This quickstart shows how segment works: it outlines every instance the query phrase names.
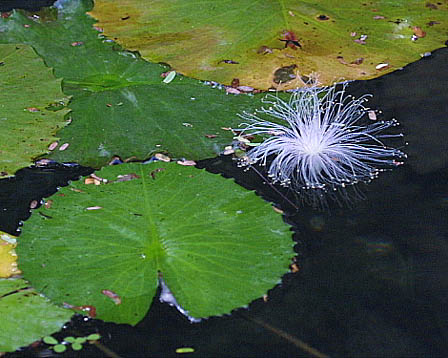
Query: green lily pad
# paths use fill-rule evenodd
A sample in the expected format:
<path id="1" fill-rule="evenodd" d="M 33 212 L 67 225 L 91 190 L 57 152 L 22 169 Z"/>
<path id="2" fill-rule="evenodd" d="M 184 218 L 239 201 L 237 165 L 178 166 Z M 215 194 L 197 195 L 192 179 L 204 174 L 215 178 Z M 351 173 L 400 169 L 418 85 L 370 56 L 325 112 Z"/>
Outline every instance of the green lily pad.
<path id="1" fill-rule="evenodd" d="M 11 176 L 19 169 L 31 165 L 36 157 L 48 152 L 48 146 L 57 139 L 54 135 L 57 130 L 65 125 L 64 117 L 67 112 L 67 108 L 55 111 L 50 108 L 52 104 L 67 101 L 61 90 L 61 80 L 55 78 L 51 68 L 46 67 L 44 63 L 30 46 L 12 44 L 0 45 L 0 87 L 2 91 L 0 97 L 0 177 Z"/>
<path id="2" fill-rule="evenodd" d="M 0 315 L 1 319 L 0 332 L 0 352 L 12 352 L 23 346 L 28 345 L 44 336 L 51 334 L 59 330 L 73 315 L 72 311 L 58 307 L 49 302 L 49 300 L 36 293 L 34 289 L 28 287 L 27 283 L 21 279 L 0 279 Z"/>
<path id="3" fill-rule="evenodd" d="M 356 0 L 346 0 L 337 2 L 333 0 L 277 1 L 196 1 L 170 0 L 146 2 L 138 0 L 97 0 L 91 14 L 98 19 L 97 26 L 103 28 L 106 35 L 115 39 L 127 49 L 139 51 L 149 61 L 169 63 L 176 70 L 188 76 L 229 84 L 236 77 L 244 84 L 259 88 L 291 88 L 303 86 L 309 80 L 326 85 L 340 80 L 369 79 L 397 69 L 420 58 L 420 54 L 445 46 L 447 28 L 447 3 L 431 3 L 425 0 L 415 1 L 401 0 L 391 1 L 379 0 L 364 2 Z M 417 41 L 412 40 L 413 33 L 417 36 Z"/>
<path id="4" fill-rule="evenodd" d="M 49 157 L 60 162 L 75 162 L 97 168 L 108 163 L 112 156 L 117 155 L 125 159 L 131 157 L 144 160 L 157 152 L 163 152 L 174 158 L 183 157 L 194 160 L 213 157 L 224 150 L 225 146 L 232 142 L 233 132 L 222 128 L 237 127 L 240 121 L 235 114 L 244 110 L 250 111 L 260 105 L 261 96 L 229 95 L 223 90 L 206 85 L 200 81 L 178 75 L 168 83 L 160 75 L 169 69 L 159 64 L 148 63 L 132 53 L 123 51 L 112 43 L 108 42 L 92 27 L 94 20 L 84 13 L 83 3 L 74 1 L 68 13 L 61 11 L 57 19 L 51 20 L 41 16 L 41 20 L 32 20 L 17 11 L 7 19 L 0 19 L 0 30 L 4 31 L 2 40 L 31 44 L 50 66 L 54 67 L 56 75 L 63 78 L 64 92 L 73 95 L 69 108 L 73 110 L 70 115 L 71 124 L 59 132 L 60 142 Z M 79 7 L 73 7 L 76 2 Z"/>
<path id="5" fill-rule="evenodd" d="M 17 250 L 21 269 L 34 287 L 57 303 L 66 302 L 74 306 L 95 306 L 97 317 L 107 321 L 135 324 L 141 320 L 147 311 L 157 290 L 159 273 L 181 306 L 196 318 L 228 313 L 233 309 L 245 305 L 264 294 L 279 282 L 282 275 L 287 272 L 294 253 L 289 228 L 268 203 L 228 179 L 205 171 L 172 163 L 155 162 L 150 164 L 126 164 L 106 167 L 95 174 L 109 182 L 100 185 L 86 184 L 82 181 L 72 183 L 53 196 L 51 208 L 40 207 L 25 224 Z"/>

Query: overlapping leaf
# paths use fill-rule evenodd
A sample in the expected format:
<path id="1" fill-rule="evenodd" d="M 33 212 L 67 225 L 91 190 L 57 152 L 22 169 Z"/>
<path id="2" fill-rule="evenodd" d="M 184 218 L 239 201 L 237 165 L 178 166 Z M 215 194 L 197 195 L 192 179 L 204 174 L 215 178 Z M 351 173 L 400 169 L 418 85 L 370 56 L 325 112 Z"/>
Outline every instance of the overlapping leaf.
<path id="1" fill-rule="evenodd" d="M 10 352 L 27 345 L 39 339 L 44 336 L 51 334 L 57 331 L 69 320 L 73 313 L 69 310 L 60 308 L 50 303 L 49 300 L 36 293 L 34 289 L 28 287 L 27 283 L 21 279 L 0 279 L 0 315 L 1 319 L 0 332 L 0 352 Z"/>
<path id="2" fill-rule="evenodd" d="M 48 152 L 48 146 L 57 139 L 54 135 L 57 130 L 65 125 L 64 116 L 67 112 L 67 109 L 53 110 L 50 105 L 63 103 L 67 100 L 62 93 L 60 80 L 55 78 L 51 71 L 37 55 L 30 46 L 11 44 L 0 45 L 0 177 L 13 175 L 18 169 L 31 165 L 36 157 Z"/>
<path id="3" fill-rule="evenodd" d="M 51 208 L 41 207 L 25 224 L 18 249 L 20 267 L 33 286 L 58 303 L 65 302 L 75 306 L 95 306 L 98 317 L 105 320 L 135 324 L 144 316 L 156 291 L 159 271 L 179 303 L 195 318 L 227 313 L 237 307 L 243 306 L 262 295 L 280 281 L 280 277 L 287 271 L 293 253 L 291 236 L 288 227 L 271 207 L 252 192 L 241 188 L 232 181 L 193 167 L 185 167 L 177 164 L 156 162 L 152 164 L 127 164 L 102 168 L 96 175 L 108 180 L 108 184 L 94 185 L 74 182 L 52 197 Z"/>
<path id="4" fill-rule="evenodd" d="M 268 1 L 241 0 L 237 1 L 195 1 L 173 0 L 144 1 L 138 0 L 96 0 L 92 13 L 107 36 L 114 38 L 127 49 L 139 51 L 148 60 L 166 62 L 182 73 L 197 78 L 214 80 L 228 85 L 236 77 L 244 84 L 260 88 L 278 87 L 280 80 L 290 88 L 301 86 L 311 78 L 327 85 L 342 79 L 368 79 L 392 71 L 418 59 L 422 53 L 443 47 L 446 40 L 448 10 L 446 3 L 402 0 L 391 1 L 379 0 L 364 2 L 356 0 L 347 0 L 336 2 L 332 0 L 316 0 L 296 1 L 290 0 Z M 383 63 L 379 70 L 375 67 Z"/>
<path id="5" fill-rule="evenodd" d="M 168 67 L 146 62 L 133 53 L 123 51 L 113 44 L 103 39 L 93 27 L 94 20 L 84 13 L 83 1 L 68 2 L 71 7 L 60 10 L 57 18 L 42 13 L 39 20 L 33 20 L 17 12 L 8 18 L 0 20 L 3 41 L 31 43 L 48 65 L 54 67 L 56 75 L 64 79 L 64 92 L 74 95 L 70 105 L 72 123 L 57 134 L 62 138 L 50 158 L 60 161 L 75 161 L 81 164 L 98 167 L 108 162 L 111 156 L 117 155 L 125 159 L 133 156 L 143 160 L 156 152 L 165 152 L 174 157 L 185 157 L 189 159 L 201 159 L 215 156 L 231 143 L 233 135 L 231 131 L 222 128 L 235 127 L 240 123 L 235 113 L 252 109 L 260 104 L 259 97 L 244 95 L 226 95 L 225 91 L 211 88 L 196 80 L 178 76 L 170 83 L 164 83 L 161 75 Z"/>
<path id="6" fill-rule="evenodd" d="M 17 275 L 21 273 L 17 266 L 17 254 L 15 253 L 16 241 L 15 237 L 1 231 L 0 232 L 0 278 L 8 278 L 12 276 Z"/>

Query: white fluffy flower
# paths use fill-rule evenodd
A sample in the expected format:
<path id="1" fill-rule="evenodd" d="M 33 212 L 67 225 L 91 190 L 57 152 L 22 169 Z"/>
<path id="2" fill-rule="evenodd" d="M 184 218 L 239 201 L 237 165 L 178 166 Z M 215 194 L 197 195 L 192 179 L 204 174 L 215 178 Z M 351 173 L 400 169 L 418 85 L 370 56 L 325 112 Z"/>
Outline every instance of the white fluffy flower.
<path id="1" fill-rule="evenodd" d="M 402 151 L 388 147 L 382 142 L 383 138 L 402 136 L 401 134 L 387 134 L 381 133 L 387 128 L 398 125 L 397 120 L 379 121 L 363 120 L 368 109 L 363 104 L 367 100 L 368 94 L 357 99 L 345 94 L 346 83 L 339 90 L 334 86 L 327 88 L 305 88 L 294 91 L 287 103 L 277 96 L 267 95 L 263 102 L 270 106 L 259 110 L 254 114 L 244 113 L 239 116 L 245 120 L 243 135 L 260 135 L 266 139 L 247 153 L 247 163 L 266 165 L 268 157 L 274 156 L 268 171 L 274 182 L 279 182 L 297 189 L 325 189 L 368 181 L 377 177 L 380 171 L 403 163 L 398 159 L 407 157 Z"/>

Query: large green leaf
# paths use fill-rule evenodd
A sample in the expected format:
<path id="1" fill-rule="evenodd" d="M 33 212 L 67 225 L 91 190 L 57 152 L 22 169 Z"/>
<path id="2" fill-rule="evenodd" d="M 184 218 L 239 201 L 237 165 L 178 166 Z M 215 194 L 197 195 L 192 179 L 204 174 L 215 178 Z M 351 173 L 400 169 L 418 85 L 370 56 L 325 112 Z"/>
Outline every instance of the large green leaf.
<path id="1" fill-rule="evenodd" d="M 70 105 L 72 123 L 57 134 L 61 137 L 59 146 L 50 157 L 58 161 L 75 161 L 81 164 L 96 167 L 106 164 L 114 154 L 124 159 L 133 156 L 143 160 L 156 152 L 165 152 L 174 157 L 186 157 L 193 160 L 213 157 L 232 141 L 232 132 L 221 128 L 236 127 L 239 123 L 236 113 L 259 106 L 260 98 L 256 96 L 240 95 L 227 95 L 225 91 L 210 87 L 197 80 L 178 76 L 170 83 L 164 83 L 161 75 L 168 67 L 146 62 L 134 54 L 122 51 L 109 42 L 104 42 L 92 27 L 94 20 L 84 13 L 83 2 L 70 2 L 70 12 L 66 9 L 54 20 L 41 16 L 40 20 L 32 20 L 17 12 L 7 19 L 0 19 L 3 41 L 31 43 L 49 65 L 54 67 L 56 75 L 64 78 L 64 92 L 74 95 Z M 64 150 L 59 150 L 66 142 L 69 146 Z"/>
<path id="2" fill-rule="evenodd" d="M 39 339 L 44 336 L 51 334 L 57 331 L 69 320 L 73 313 L 72 311 L 60 308 L 50 303 L 49 300 L 36 293 L 34 289 L 28 287 L 25 281 L 20 279 L 0 279 L 0 315 L 1 319 L 0 330 L 0 352 L 10 352 L 27 345 Z"/>
<path id="3" fill-rule="evenodd" d="M 280 68 L 284 68 L 283 82 L 292 80 L 285 86 L 291 88 L 303 85 L 303 79 L 313 77 L 327 85 L 341 79 L 369 79 L 397 69 L 420 58 L 420 54 L 445 46 L 447 28 L 447 3 L 430 3 L 425 0 L 378 0 L 370 1 L 348 0 L 339 1 L 329 0 L 282 0 L 196 1 L 174 0 L 96 0 L 92 15 L 99 20 L 97 26 L 104 28 L 106 35 L 115 39 L 126 48 L 139 51 L 148 60 L 166 62 L 182 73 L 196 78 L 213 80 L 229 85 L 233 78 L 238 78 L 244 84 L 260 88 L 278 87 Z M 283 41 L 287 39 L 286 32 L 294 32 L 302 47 Z M 377 70 L 376 66 L 385 62 L 390 67 Z M 411 35 L 423 36 L 425 31 L 426 35 L 412 42 Z M 287 77 L 288 73 L 298 75 L 294 81 Z M 368 35 L 363 44 L 361 35 Z"/>
<path id="4" fill-rule="evenodd" d="M 12 175 L 20 168 L 31 165 L 33 158 L 48 152 L 48 146 L 58 138 L 53 137 L 57 129 L 65 125 L 64 116 L 67 112 L 66 108 L 56 111 L 47 107 L 53 104 L 66 101 L 62 93 L 60 81 L 53 76 L 52 69 L 48 68 L 30 46 L 22 45 L 9 44 L 0 46 L 0 154 L 0 177 Z"/>
<path id="5" fill-rule="evenodd" d="M 173 163 L 156 162 L 151 164 L 128 164 L 106 167 L 95 174 L 108 180 L 108 184 L 94 185 L 74 182 L 53 196 L 50 208 L 42 207 L 25 223 L 17 250 L 21 269 L 35 287 L 56 302 L 66 302 L 75 306 L 95 306 L 98 318 L 110 321 L 135 324 L 144 316 L 156 291 L 159 271 L 179 303 L 195 318 L 227 313 L 261 296 L 280 281 L 280 277 L 285 273 L 294 254 L 289 228 L 272 208 L 251 191 L 247 191 L 230 180 L 192 167 L 186 167 Z M 122 303 L 117 305 L 111 297 L 104 294 L 102 290 L 109 290 L 120 297 Z"/>

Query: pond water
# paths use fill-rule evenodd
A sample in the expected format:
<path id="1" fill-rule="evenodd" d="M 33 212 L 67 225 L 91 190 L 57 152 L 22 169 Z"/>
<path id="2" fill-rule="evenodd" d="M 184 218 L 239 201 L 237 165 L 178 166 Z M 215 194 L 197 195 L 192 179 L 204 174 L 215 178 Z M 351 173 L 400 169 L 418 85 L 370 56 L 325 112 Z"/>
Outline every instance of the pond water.
<path id="1" fill-rule="evenodd" d="M 376 180 L 361 188 L 364 198 L 340 206 L 329 201 L 327 209 L 319 211 L 302 204 L 297 212 L 253 171 L 243 172 L 230 157 L 221 157 L 202 162 L 198 165 L 234 179 L 246 188 L 255 189 L 262 196 L 285 210 L 285 220 L 293 226 L 299 272 L 285 275 L 282 284 L 270 290 L 267 300 L 259 299 L 245 308 L 235 310 L 231 315 L 206 319 L 199 323 L 191 323 L 174 308 L 155 299 L 145 319 L 134 327 L 109 323 L 76 315 L 57 337 L 80 336 L 98 331 L 102 335 L 101 345 L 86 345 L 80 353 L 71 351 L 57 356 L 92 357 L 172 357 L 178 347 L 193 347 L 195 352 L 184 356 L 208 357 L 446 357 L 448 350 L 448 181 L 448 98 L 446 87 L 448 80 L 448 49 L 444 48 L 402 70 L 374 80 L 352 83 L 349 90 L 356 96 L 372 92 L 371 107 L 382 109 L 385 118 L 398 118 L 408 144 L 403 150 L 410 154 L 406 164 L 393 171 L 384 173 Z M 25 168 L 13 178 L 0 180 L 0 230 L 15 234 L 20 221 L 28 218 L 30 202 L 52 194 L 58 186 L 91 172 L 89 168 L 58 166 L 54 168 Z M 39 346 L 26 348 L 5 357 L 48 357 L 55 354 Z M 284 192 L 293 201 L 293 196 Z"/>

